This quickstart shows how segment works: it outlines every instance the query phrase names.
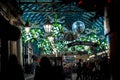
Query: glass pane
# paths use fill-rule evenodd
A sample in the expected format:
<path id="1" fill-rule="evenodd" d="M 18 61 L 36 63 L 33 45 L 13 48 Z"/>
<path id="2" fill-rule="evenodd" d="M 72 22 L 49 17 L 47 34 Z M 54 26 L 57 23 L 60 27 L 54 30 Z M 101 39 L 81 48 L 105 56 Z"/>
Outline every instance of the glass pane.
<path id="1" fill-rule="evenodd" d="M 36 0 L 39 2 L 52 2 L 52 0 Z"/>
<path id="2" fill-rule="evenodd" d="M 20 2 L 35 2 L 35 0 L 20 0 Z"/>

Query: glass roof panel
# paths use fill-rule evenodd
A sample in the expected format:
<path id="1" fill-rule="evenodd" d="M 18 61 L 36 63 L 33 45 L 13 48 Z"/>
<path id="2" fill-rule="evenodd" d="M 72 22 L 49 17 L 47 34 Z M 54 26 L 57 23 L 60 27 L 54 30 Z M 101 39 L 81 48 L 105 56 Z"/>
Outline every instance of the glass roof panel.
<path id="1" fill-rule="evenodd" d="M 79 20 L 85 23 L 86 28 L 91 28 L 92 26 L 99 27 L 103 27 L 103 20 L 104 20 L 103 16 L 99 16 L 96 18 L 94 18 L 96 14 L 96 12 L 88 12 L 74 4 L 67 4 L 55 3 L 53 6 L 52 0 L 37 0 L 37 2 L 34 2 L 36 0 L 19 0 L 21 1 L 20 6 L 20 7 L 23 11 L 24 12 L 22 17 L 25 22 L 29 17 L 31 23 L 38 22 L 39 25 L 42 26 L 43 26 L 43 25 L 45 22 L 47 17 L 49 16 L 52 22 L 52 20 L 54 20 L 55 13 L 56 13 L 58 18 L 61 21 L 59 21 L 62 25 L 71 30 L 71 27 L 73 23 L 74 22 L 78 20 Z M 23 2 L 33 2 L 35 3 L 21 3 Z M 55 0 L 55 2 L 58 1 L 58 2 L 62 0 Z M 48 3 L 41 3 L 43 2 L 50 2 Z M 64 17 L 63 19 L 61 18 Z"/>
<path id="2" fill-rule="evenodd" d="M 36 0 L 39 2 L 52 2 L 52 0 Z"/>
<path id="3" fill-rule="evenodd" d="M 94 33 L 98 36 L 104 35 L 104 29 L 103 25 L 104 17 L 99 15 L 99 16 L 97 15 L 96 17 L 96 12 L 93 12 L 87 11 L 81 8 L 77 5 L 72 3 L 70 4 L 65 4 L 61 3 L 60 4 L 61 0 L 55 0 L 55 3 L 53 4 L 52 0 L 17 0 L 18 2 L 20 1 L 20 8 L 22 9 L 23 13 L 22 18 L 24 22 L 26 22 L 28 18 L 29 19 L 31 24 L 33 28 L 36 24 L 37 25 L 39 29 L 43 30 L 43 25 L 46 21 L 48 16 L 50 21 L 51 22 L 53 23 L 55 19 L 55 15 L 57 15 L 57 22 L 61 24 L 64 28 L 69 30 L 70 32 L 72 29 L 72 24 L 76 21 L 82 21 L 85 25 L 85 29 L 84 33 L 80 33 L 84 35 L 85 39 L 91 37 L 89 36 L 90 34 L 88 33 Z M 91 38 L 91 39 L 92 40 L 94 38 Z M 80 38 L 81 40 L 83 39 L 81 38 Z M 95 36 L 91 36 L 93 37 Z"/>
<path id="4" fill-rule="evenodd" d="M 21 2 L 35 2 L 37 0 L 20 0 L 20 3 Z M 18 1 L 19 1 L 19 0 L 16 0 Z"/>

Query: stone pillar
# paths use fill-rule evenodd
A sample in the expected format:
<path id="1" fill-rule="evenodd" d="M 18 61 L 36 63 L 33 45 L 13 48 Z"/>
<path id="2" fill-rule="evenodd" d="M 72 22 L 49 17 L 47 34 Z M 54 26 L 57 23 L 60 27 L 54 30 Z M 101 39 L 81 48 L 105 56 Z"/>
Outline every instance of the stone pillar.
<path id="1" fill-rule="evenodd" d="M 32 58 L 33 54 L 33 50 L 30 42 L 28 40 L 28 64 L 29 64 L 33 63 L 33 59 Z"/>
<path id="2" fill-rule="evenodd" d="M 10 54 L 15 54 L 17 57 L 17 41 L 11 41 L 10 44 Z"/>
<path id="3" fill-rule="evenodd" d="M 23 57 L 22 44 L 22 39 L 19 39 L 17 42 L 17 55 L 19 63 L 23 66 Z"/>
<path id="4" fill-rule="evenodd" d="M 15 54 L 17 56 L 18 60 L 18 61 L 23 67 L 23 61 L 22 48 L 22 40 L 20 39 L 16 41 L 10 41 L 10 54 Z"/>

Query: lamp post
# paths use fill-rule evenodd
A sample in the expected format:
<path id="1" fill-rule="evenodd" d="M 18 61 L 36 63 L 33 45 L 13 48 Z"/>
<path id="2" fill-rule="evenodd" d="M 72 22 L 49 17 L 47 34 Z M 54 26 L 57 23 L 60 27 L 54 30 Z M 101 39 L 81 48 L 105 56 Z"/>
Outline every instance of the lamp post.
<path id="1" fill-rule="evenodd" d="M 24 27 L 25 27 L 25 30 L 28 34 L 30 30 L 30 24 L 29 20 L 27 20 Z"/>
<path id="2" fill-rule="evenodd" d="M 47 20 L 46 22 L 43 26 L 46 33 L 47 31 L 47 33 L 51 32 L 52 28 L 52 24 L 50 23 L 48 19 Z"/>
<path id="3" fill-rule="evenodd" d="M 47 22 L 45 23 L 43 27 L 44 27 L 45 32 L 50 33 L 52 30 L 52 23 L 50 23 L 48 19 L 47 17 Z M 57 58 L 57 51 L 54 45 L 54 37 L 50 36 L 48 36 L 48 38 L 51 43 L 53 51 L 53 55 L 54 53 Z"/>
<path id="4" fill-rule="evenodd" d="M 24 63 L 23 63 L 25 66 L 25 71 L 26 69 L 26 64 L 28 64 L 29 60 L 28 62 L 29 52 L 28 53 L 29 49 L 28 51 L 30 42 L 29 41 L 25 44 L 24 48 L 25 52 L 24 53 L 24 58 L 23 59 Z M 25 30 L 27 34 L 28 36 L 29 34 L 27 33 L 29 33 L 31 25 L 30 27 L 30 23 L 29 20 L 28 18 L 24 26 Z"/>
<path id="5" fill-rule="evenodd" d="M 57 56 L 57 51 L 54 45 L 54 37 L 50 36 L 48 38 L 51 43 L 53 51 L 53 55 L 54 53 L 56 58 Z"/>

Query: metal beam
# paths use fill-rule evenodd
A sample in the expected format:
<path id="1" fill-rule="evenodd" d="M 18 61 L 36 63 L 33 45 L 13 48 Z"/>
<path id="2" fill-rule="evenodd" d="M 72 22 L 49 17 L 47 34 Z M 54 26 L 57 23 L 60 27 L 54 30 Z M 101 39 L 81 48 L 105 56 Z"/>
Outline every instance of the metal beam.
<path id="1" fill-rule="evenodd" d="M 75 13 L 84 12 L 82 11 L 51 11 L 53 10 L 49 11 L 41 11 L 38 10 L 34 11 L 25 11 L 23 12 L 34 13 L 52 13 L 50 12 L 55 13 Z"/>

